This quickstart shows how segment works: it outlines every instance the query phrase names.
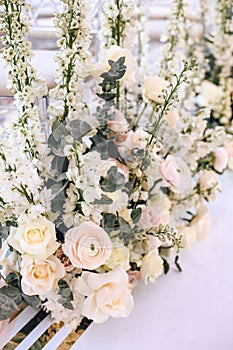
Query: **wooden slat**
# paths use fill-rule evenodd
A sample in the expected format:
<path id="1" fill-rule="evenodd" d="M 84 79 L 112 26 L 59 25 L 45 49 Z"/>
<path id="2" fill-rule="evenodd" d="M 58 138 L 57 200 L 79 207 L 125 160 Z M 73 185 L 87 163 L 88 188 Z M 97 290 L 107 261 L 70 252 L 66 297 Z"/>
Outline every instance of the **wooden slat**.
<path id="1" fill-rule="evenodd" d="M 38 324 L 33 330 L 15 349 L 20 350 L 25 350 L 30 348 L 35 342 L 47 329 L 54 321 L 50 316 L 49 314 L 45 319 Z"/>
<path id="2" fill-rule="evenodd" d="M 38 313 L 38 309 L 33 309 L 32 307 L 28 306 L 12 321 L 9 324 L 1 335 L 0 342 L 0 348 L 1 348 L 5 345 L 23 328 L 26 323 Z"/>
<path id="3" fill-rule="evenodd" d="M 43 348 L 43 350 L 48 350 L 55 349 L 62 343 L 64 339 L 66 339 L 68 335 L 72 332 L 72 329 L 67 327 L 68 326 L 63 326 L 51 339 Z"/>

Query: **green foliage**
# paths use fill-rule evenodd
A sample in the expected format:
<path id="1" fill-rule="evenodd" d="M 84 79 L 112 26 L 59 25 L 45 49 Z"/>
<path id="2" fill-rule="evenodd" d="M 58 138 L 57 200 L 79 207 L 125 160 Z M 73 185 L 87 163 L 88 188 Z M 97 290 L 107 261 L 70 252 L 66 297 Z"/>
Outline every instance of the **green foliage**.
<path id="1" fill-rule="evenodd" d="M 137 209 L 133 209 L 131 213 L 131 218 L 134 224 L 137 224 L 139 221 L 141 217 L 141 215 L 142 209 L 140 208 L 135 208 Z"/>
<path id="2" fill-rule="evenodd" d="M 101 185 L 101 189 L 105 192 L 114 192 L 122 188 L 124 185 L 126 181 L 126 179 L 124 176 L 124 175 L 117 171 L 117 167 L 116 166 L 112 166 L 108 171 L 107 174 L 107 178 L 102 181 Z"/>
<path id="3" fill-rule="evenodd" d="M 111 67 L 109 71 L 102 74 L 100 75 L 103 79 L 102 83 L 98 84 L 100 85 L 102 89 L 102 93 L 101 94 L 97 94 L 98 96 L 106 101 L 110 101 L 117 97 L 117 93 L 111 91 L 117 89 L 117 81 L 121 79 L 124 75 L 126 71 L 126 66 L 124 65 L 125 61 L 125 57 L 121 57 L 115 62 L 111 60 L 108 61 L 108 62 L 110 66 Z"/>
<path id="4" fill-rule="evenodd" d="M 0 288 L 0 306 L 1 304 L 0 313 L 0 320 L 8 319 L 13 313 L 13 312 L 18 310 L 18 307 L 22 301 L 22 295 L 20 289 L 19 289 L 15 287 L 7 286 L 3 286 L 5 287 Z"/>
<path id="5" fill-rule="evenodd" d="M 58 284 L 59 288 L 59 292 L 57 293 L 61 296 L 58 300 L 58 304 L 59 303 L 64 307 L 68 309 L 73 310 L 74 309 L 72 303 L 70 302 L 74 300 L 72 291 L 71 290 L 67 282 L 63 280 L 59 280 Z"/>

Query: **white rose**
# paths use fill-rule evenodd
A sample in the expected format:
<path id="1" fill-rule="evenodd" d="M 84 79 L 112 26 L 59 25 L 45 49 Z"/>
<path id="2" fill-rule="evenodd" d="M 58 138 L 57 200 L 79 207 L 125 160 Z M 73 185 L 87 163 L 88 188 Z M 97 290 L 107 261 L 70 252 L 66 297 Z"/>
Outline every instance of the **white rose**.
<path id="1" fill-rule="evenodd" d="M 82 222 L 79 226 L 72 228 L 68 230 L 65 236 L 65 242 L 62 247 L 63 251 L 69 258 L 73 266 L 87 269 L 92 270 L 97 268 L 104 264 L 105 262 L 110 256 L 112 252 L 112 244 L 111 240 L 106 232 L 99 226 L 92 222 Z"/>
<path id="2" fill-rule="evenodd" d="M 200 187 L 200 191 L 204 192 L 203 195 L 206 198 L 210 201 L 214 201 L 216 198 L 216 194 L 219 190 L 220 192 L 220 184 L 218 180 L 217 174 L 214 171 L 204 170 L 202 171 L 201 171 L 198 182 Z"/>
<path id="3" fill-rule="evenodd" d="M 145 255 L 142 261 L 142 264 L 140 269 L 141 277 L 146 284 L 150 283 L 154 283 L 156 278 L 160 276 L 163 272 L 163 261 L 161 257 L 160 257 L 158 253 L 158 249 L 154 249 Z"/>
<path id="4" fill-rule="evenodd" d="M 53 256 L 48 257 L 44 260 L 42 260 L 35 258 L 30 255 L 24 254 L 22 257 L 21 266 L 20 264 L 22 279 L 22 288 L 23 292 L 27 295 L 42 295 L 45 293 L 50 291 L 57 286 L 58 281 L 65 275 L 65 271 L 64 267 L 61 262 L 57 257 Z"/>
<path id="5" fill-rule="evenodd" d="M 36 219 L 27 224 L 22 224 L 17 227 L 19 228 L 12 228 L 9 236 L 7 240 L 9 244 L 15 249 L 22 254 L 25 253 L 35 256 L 40 259 L 44 259 L 53 254 L 58 248 L 60 244 L 56 240 L 56 236 L 55 225 L 50 221 L 43 217 Z"/>
<path id="6" fill-rule="evenodd" d="M 180 158 L 169 155 L 168 156 L 165 160 L 161 162 L 160 167 L 160 171 L 162 176 L 165 181 L 167 186 L 175 193 L 184 193 L 192 190 L 192 178 L 190 170 L 186 163 Z"/>
<path id="7" fill-rule="evenodd" d="M 124 317 L 128 317 L 134 306 L 133 298 L 130 292 L 128 275 L 121 266 L 117 266 L 115 269 L 107 273 L 99 274 L 84 272 L 82 276 L 77 281 L 76 287 L 78 292 L 86 296 L 83 306 L 82 314 L 96 323 L 104 323 L 110 316 L 115 318 Z"/>
<path id="8" fill-rule="evenodd" d="M 104 267 L 108 270 L 113 270 L 116 266 L 121 265 L 124 270 L 126 271 L 130 269 L 129 261 L 130 257 L 130 253 L 128 247 L 124 246 L 119 246 L 121 247 L 114 247 L 112 253 L 110 257 L 105 263 Z"/>
<path id="9" fill-rule="evenodd" d="M 164 94 L 163 89 L 164 91 L 169 84 L 168 81 L 167 81 L 160 77 L 156 76 L 147 76 L 144 81 L 143 96 L 146 101 L 151 100 L 153 101 L 161 104 L 164 103 L 164 99 L 163 94 Z"/>
<path id="10" fill-rule="evenodd" d="M 218 147 L 214 152 L 214 161 L 213 165 L 214 169 L 220 173 L 221 173 L 227 168 L 228 162 L 228 153 L 226 149 L 227 148 L 222 147 Z"/>

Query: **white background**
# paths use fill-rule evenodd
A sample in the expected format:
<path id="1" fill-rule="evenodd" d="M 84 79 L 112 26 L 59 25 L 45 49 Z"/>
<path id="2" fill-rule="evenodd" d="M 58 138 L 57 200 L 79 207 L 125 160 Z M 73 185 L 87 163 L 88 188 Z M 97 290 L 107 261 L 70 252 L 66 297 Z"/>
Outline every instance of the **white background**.
<path id="1" fill-rule="evenodd" d="M 233 350 L 233 344 L 233 173 L 222 176 L 223 192 L 215 203 L 210 203 L 210 209 L 213 219 L 213 227 L 211 235 L 203 241 L 195 244 L 189 251 L 185 251 L 181 260 L 183 273 L 172 271 L 166 276 L 161 276 L 154 285 L 145 286 L 142 282 L 137 286 L 134 293 L 135 301 L 135 309 L 129 318 L 123 319 L 111 319 L 100 325 L 92 325 L 71 349 L 82 350 L 132 350 L 147 349 L 170 350 Z"/>

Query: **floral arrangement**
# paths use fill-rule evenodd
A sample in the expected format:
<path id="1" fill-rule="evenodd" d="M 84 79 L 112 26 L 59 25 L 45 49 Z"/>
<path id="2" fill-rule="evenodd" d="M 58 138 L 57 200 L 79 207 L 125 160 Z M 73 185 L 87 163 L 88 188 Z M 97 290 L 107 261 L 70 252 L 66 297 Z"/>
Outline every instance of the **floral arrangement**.
<path id="1" fill-rule="evenodd" d="M 224 127 L 207 128 L 208 109 L 200 109 L 193 114 L 180 106 L 179 97 L 183 86 L 195 76 L 198 68 L 193 58 L 183 61 L 180 67 L 167 65 L 167 55 L 161 61 L 161 71 L 156 74 L 146 66 L 146 48 L 141 44 L 147 36 L 145 28 L 145 3 L 139 0 L 136 8 L 134 0 L 106 0 L 103 7 L 100 34 L 101 49 L 98 58 L 92 57 L 89 51 L 91 41 L 90 24 L 92 19 L 88 0 L 61 0 L 61 11 L 56 13 L 55 22 L 59 51 L 56 57 L 58 68 L 55 73 L 56 87 L 49 92 L 52 101 L 48 109 L 49 120 L 45 119 L 36 101 L 47 94 L 46 84 L 31 65 L 32 52 L 30 43 L 24 38 L 29 31 L 28 8 L 24 0 L 0 0 L 0 5 L 4 11 L 1 21 L 1 28 L 4 32 L 2 55 L 6 63 L 10 65 L 8 87 L 14 94 L 18 114 L 14 121 L 6 124 L 1 136 L 0 147 L 0 171 L 1 177 L 0 200 L 0 234 L 1 242 L 0 257 L 2 286 L 0 290 L 0 320 L 10 317 L 23 301 L 35 307 L 41 307 L 50 312 L 56 321 L 62 321 L 74 328 L 85 317 L 97 323 L 102 323 L 110 317 L 127 317 L 134 307 L 132 291 L 140 277 L 146 283 L 153 283 L 162 274 L 168 272 L 170 266 L 180 270 L 179 253 L 181 249 L 189 247 L 197 240 L 205 237 L 211 227 L 206 202 L 214 200 L 220 188 L 217 174 L 225 169 L 226 161 L 219 150 L 225 142 L 226 135 Z M 208 158 L 209 153 L 214 153 L 214 157 Z"/>

